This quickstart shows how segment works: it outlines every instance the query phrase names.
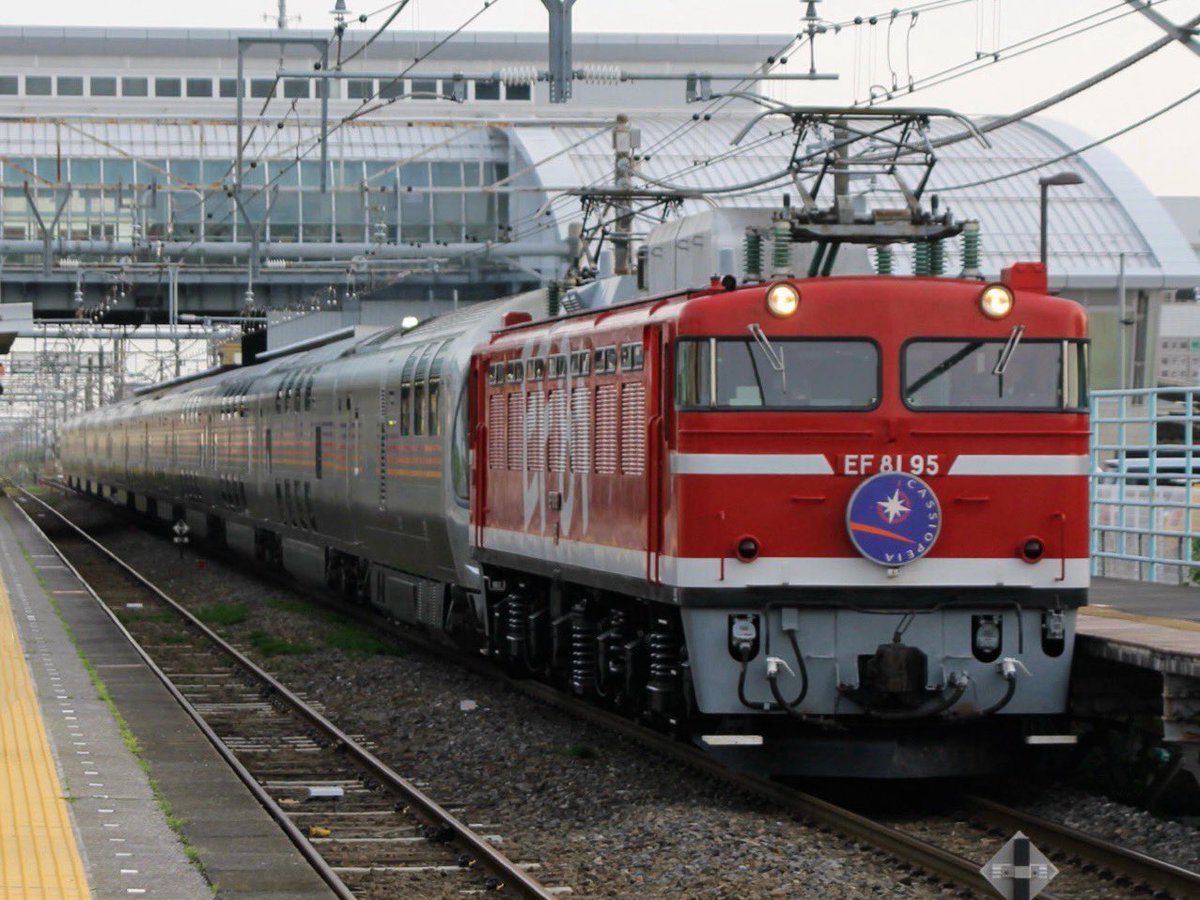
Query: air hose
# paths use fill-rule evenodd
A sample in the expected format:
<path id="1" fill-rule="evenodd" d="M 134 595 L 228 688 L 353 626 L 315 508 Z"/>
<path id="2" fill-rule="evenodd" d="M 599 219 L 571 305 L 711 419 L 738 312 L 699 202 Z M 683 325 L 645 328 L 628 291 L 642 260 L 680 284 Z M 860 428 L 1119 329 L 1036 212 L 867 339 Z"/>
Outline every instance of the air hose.
<path id="1" fill-rule="evenodd" d="M 778 669 L 780 665 L 787 668 L 786 662 L 776 657 L 768 657 L 767 679 L 777 705 L 752 703 L 745 697 L 745 685 L 748 669 L 750 649 L 749 645 L 744 645 L 740 648 L 741 664 L 737 688 L 738 698 L 742 705 L 753 710 L 771 711 L 780 709 L 803 718 L 796 710 L 807 696 L 809 683 L 806 667 L 794 631 L 788 629 L 787 634 L 797 661 L 801 683 L 799 694 L 791 701 L 786 701 L 778 684 Z"/>
<path id="2" fill-rule="evenodd" d="M 799 670 L 797 674 L 801 681 L 800 693 L 791 701 L 786 701 L 783 696 L 778 684 L 778 663 L 787 664 L 782 661 L 771 657 L 768 661 L 767 677 L 772 694 L 780 707 L 791 714 L 802 717 L 796 710 L 806 697 L 808 692 L 809 682 L 806 668 L 794 630 L 787 630 L 787 634 L 797 661 Z M 772 660 L 777 660 L 776 664 L 772 666 Z"/>
<path id="3" fill-rule="evenodd" d="M 928 701 L 915 709 L 879 711 L 868 707 L 864 709 L 865 713 L 872 718 L 883 721 L 910 721 L 937 716 L 951 708 L 964 695 L 969 679 L 957 677 L 953 677 L 950 688 L 942 693 L 941 697 Z"/>

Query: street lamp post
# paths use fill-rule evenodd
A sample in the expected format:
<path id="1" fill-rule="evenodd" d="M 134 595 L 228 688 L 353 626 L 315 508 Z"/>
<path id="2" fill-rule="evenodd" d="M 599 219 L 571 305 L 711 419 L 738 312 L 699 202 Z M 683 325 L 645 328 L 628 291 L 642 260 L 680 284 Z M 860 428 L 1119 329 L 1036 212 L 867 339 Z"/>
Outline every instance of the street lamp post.
<path id="1" fill-rule="evenodd" d="M 1072 171 L 1064 171 L 1053 175 L 1039 178 L 1040 198 L 1040 260 L 1044 267 L 1047 262 L 1047 225 L 1048 187 L 1053 186 L 1078 185 L 1085 181 L 1079 174 Z"/>

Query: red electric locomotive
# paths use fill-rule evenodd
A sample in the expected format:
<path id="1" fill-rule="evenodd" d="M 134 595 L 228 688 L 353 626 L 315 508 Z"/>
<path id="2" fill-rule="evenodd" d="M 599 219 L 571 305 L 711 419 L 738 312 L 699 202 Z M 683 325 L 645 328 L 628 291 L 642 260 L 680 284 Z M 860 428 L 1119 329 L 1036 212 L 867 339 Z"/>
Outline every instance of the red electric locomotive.
<path id="1" fill-rule="evenodd" d="M 473 355 L 471 536 L 485 578 L 492 652 L 532 671 L 558 673 L 577 691 L 680 724 L 713 746 L 737 745 L 737 756 L 769 770 L 845 775 L 846 757 L 830 758 L 833 745 L 851 745 L 872 773 L 916 775 L 980 770 L 995 764 L 997 725 L 1011 738 L 1042 726 L 1065 708 L 1076 608 L 1085 602 L 1088 579 L 1087 506 L 1086 317 L 1077 303 L 1046 295 L 1044 268 L 1022 264 L 1007 271 L 1002 284 L 923 278 L 840 277 L 721 286 L 504 328 Z"/>

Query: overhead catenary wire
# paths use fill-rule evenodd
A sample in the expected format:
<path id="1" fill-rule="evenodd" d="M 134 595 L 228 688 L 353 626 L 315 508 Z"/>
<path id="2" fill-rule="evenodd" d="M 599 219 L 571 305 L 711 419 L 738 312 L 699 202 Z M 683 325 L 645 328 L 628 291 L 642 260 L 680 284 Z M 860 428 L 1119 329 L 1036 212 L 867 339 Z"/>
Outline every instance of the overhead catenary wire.
<path id="1" fill-rule="evenodd" d="M 977 187 L 1017 177 L 1077 156 L 1134 130 L 1181 106 L 1196 97 L 1200 95 L 1200 87 L 1132 123 L 1084 145 L 1052 158 L 1000 175 L 955 185 L 937 186 L 937 192 L 954 191 Z"/>
<path id="2" fill-rule="evenodd" d="M 986 134 L 1027 118 L 1079 94 L 1114 76 L 1178 40 L 1177 35 L 1171 34 L 1157 40 L 1147 46 L 1068 88 L 1012 114 L 998 118 L 980 127 L 979 131 Z M 932 141 L 932 146 L 936 148 L 973 137 L 971 133 L 965 131 Z M 1180 26 L 1180 30 L 1189 30 L 1200 24 L 1200 14 Z"/>
<path id="3" fill-rule="evenodd" d="M 399 0 L 394 9 L 388 17 L 370 37 L 349 55 L 339 60 L 339 66 L 343 66 L 361 54 L 380 36 L 408 5 L 411 0 Z"/>
<path id="4" fill-rule="evenodd" d="M 946 68 L 923 78 L 913 80 L 909 88 L 895 96 L 870 96 L 863 105 L 871 106 L 886 103 L 969 75 L 999 63 L 1007 62 L 1038 50 L 1046 48 L 1133 15 L 1137 11 L 1128 8 L 1124 2 L 1119 2 L 1105 8 L 1012 43 Z M 1058 33 L 1112 12 L 1117 9 L 1123 10 L 1103 21 L 1093 22 L 1075 31 L 1064 34 Z"/>

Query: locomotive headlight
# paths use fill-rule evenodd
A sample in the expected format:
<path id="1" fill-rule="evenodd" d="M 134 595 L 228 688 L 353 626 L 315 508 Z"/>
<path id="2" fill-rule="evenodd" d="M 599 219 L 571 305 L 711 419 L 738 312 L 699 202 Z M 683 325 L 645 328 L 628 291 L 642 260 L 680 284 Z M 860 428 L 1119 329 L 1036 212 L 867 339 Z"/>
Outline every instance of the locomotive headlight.
<path id="1" fill-rule="evenodd" d="M 985 288 L 981 294 L 979 300 L 981 311 L 991 319 L 1002 319 L 1011 313 L 1014 303 L 1013 293 L 1004 285 L 994 284 Z"/>
<path id="2" fill-rule="evenodd" d="M 768 289 L 766 297 L 768 310 L 773 315 L 779 318 L 786 318 L 795 314 L 800 304 L 800 295 L 798 290 L 789 283 L 778 283 Z"/>

